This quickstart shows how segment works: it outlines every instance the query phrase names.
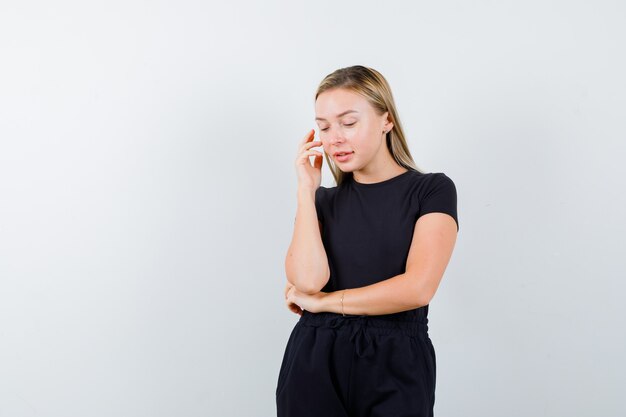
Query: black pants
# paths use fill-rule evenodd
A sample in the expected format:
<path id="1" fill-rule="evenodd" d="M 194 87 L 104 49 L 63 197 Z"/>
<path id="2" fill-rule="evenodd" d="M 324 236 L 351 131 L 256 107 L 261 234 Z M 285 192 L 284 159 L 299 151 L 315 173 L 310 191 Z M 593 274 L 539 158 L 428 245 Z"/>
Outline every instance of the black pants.
<path id="1" fill-rule="evenodd" d="M 432 417 L 435 399 L 436 361 L 434 348 L 428 334 L 428 320 L 423 313 L 412 315 L 396 314 L 373 316 L 342 315 L 328 312 L 314 313 L 305 311 L 292 330 L 287 344 L 279 373 L 276 391 L 277 417 Z"/>

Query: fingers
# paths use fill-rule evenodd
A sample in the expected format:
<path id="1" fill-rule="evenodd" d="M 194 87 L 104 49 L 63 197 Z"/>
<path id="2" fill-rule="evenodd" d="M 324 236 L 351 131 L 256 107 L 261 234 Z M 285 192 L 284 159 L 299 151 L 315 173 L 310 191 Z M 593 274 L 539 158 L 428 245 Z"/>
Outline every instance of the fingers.
<path id="1" fill-rule="evenodd" d="M 298 313 L 301 309 L 295 304 L 292 303 L 288 305 L 289 310 L 295 313 Z"/>
<path id="2" fill-rule="evenodd" d="M 321 156 L 316 156 L 314 160 L 314 168 L 318 169 L 322 169 L 321 168 L 323 164 L 323 156 L 319 155 Z"/>
<path id="3" fill-rule="evenodd" d="M 323 143 L 320 141 L 314 141 L 315 130 L 311 129 L 305 136 L 303 139 L 299 144 L 299 152 L 301 152 L 306 149 L 310 149 L 312 147 L 316 147 L 321 145 Z"/>
<path id="4" fill-rule="evenodd" d="M 312 140 L 314 136 L 315 131 L 316 130 L 312 129 L 310 130 L 309 130 L 303 139 L 300 143 L 301 146 Z"/>
<path id="5" fill-rule="evenodd" d="M 288 294 L 292 287 L 294 286 L 289 282 L 287 282 L 285 290 L 285 303 L 288 309 L 294 313 L 300 315 L 302 315 L 302 309 L 296 304 L 288 300 Z"/>
<path id="6" fill-rule="evenodd" d="M 291 289 L 295 287 L 292 283 L 288 281 L 285 287 L 284 294 L 285 294 L 285 298 L 287 298 Z"/>
<path id="7" fill-rule="evenodd" d="M 294 313 L 301 315 L 302 315 L 302 310 L 298 305 L 294 303 L 289 301 L 285 301 L 285 303 L 288 309 Z"/>
<path id="8" fill-rule="evenodd" d="M 307 160 L 308 158 L 309 157 L 314 156 L 322 158 L 323 157 L 323 153 L 315 150 L 309 150 L 301 153 L 298 159 L 301 160 Z"/>
<path id="9" fill-rule="evenodd" d="M 313 141 L 307 143 L 301 147 L 300 146 L 299 153 L 301 154 L 307 151 L 311 150 L 311 148 L 322 146 L 322 142 L 320 141 Z"/>
<path id="10" fill-rule="evenodd" d="M 317 169 L 321 169 L 323 162 L 324 153 L 316 150 L 310 149 L 313 148 L 323 146 L 322 141 L 314 141 L 315 130 L 311 129 L 305 136 L 299 144 L 298 154 L 296 160 L 296 165 L 311 164 L 310 157 L 314 157 L 313 167 Z"/>
<path id="11" fill-rule="evenodd" d="M 285 302 L 285 303 L 289 310 L 298 315 L 302 316 L 303 312 L 303 310 L 296 304 L 288 300 L 287 301 L 289 291 L 295 286 L 288 281 L 287 281 L 284 292 L 286 301 Z"/>

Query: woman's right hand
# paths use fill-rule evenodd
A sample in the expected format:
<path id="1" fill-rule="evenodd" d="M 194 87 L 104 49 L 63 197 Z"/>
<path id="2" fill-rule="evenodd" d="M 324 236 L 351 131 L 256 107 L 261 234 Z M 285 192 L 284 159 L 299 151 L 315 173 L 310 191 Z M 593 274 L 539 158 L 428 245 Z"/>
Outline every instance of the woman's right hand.
<path id="1" fill-rule="evenodd" d="M 302 316 L 303 312 L 303 311 L 297 304 L 286 301 L 287 308 L 294 313 L 299 315 Z M 289 281 L 287 281 L 284 292 L 285 298 L 286 299 L 287 299 L 287 295 L 289 291 L 293 286 Z"/>
<path id="2" fill-rule="evenodd" d="M 295 163 L 299 188 L 308 188 L 315 191 L 321 184 L 321 169 L 323 162 L 324 153 L 311 149 L 322 145 L 322 141 L 313 141 L 315 132 L 315 130 L 311 129 L 299 144 L 297 156 Z M 314 162 L 312 166 L 309 158 L 314 155 Z"/>

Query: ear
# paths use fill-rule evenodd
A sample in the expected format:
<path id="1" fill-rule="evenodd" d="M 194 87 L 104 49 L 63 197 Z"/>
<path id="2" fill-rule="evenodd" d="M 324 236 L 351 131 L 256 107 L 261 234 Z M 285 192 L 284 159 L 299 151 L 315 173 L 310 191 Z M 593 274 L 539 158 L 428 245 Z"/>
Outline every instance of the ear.
<path id="1" fill-rule="evenodd" d="M 382 130 L 386 131 L 387 132 L 391 131 L 394 125 L 390 120 L 388 111 L 387 111 L 383 114 L 383 118 L 385 121 Z"/>

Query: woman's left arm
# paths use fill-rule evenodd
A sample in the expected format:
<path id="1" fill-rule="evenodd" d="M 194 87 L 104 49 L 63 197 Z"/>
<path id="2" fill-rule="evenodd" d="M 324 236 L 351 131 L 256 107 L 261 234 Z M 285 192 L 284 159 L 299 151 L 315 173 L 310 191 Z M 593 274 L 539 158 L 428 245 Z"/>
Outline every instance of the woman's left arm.
<path id="1" fill-rule="evenodd" d="M 347 315 L 375 315 L 390 314 L 414 309 L 429 304 L 437 289 L 449 262 L 456 242 L 457 232 L 457 225 L 453 217 L 446 213 L 433 212 L 422 215 L 416 222 L 405 272 L 371 285 L 327 293 L 321 292 L 311 295 L 302 293 L 292 287 L 287 294 L 288 300 L 311 312 L 327 312 L 342 313 L 342 305 L 341 298 L 343 294 L 343 313 Z"/>

